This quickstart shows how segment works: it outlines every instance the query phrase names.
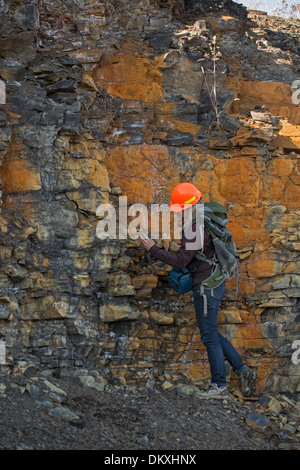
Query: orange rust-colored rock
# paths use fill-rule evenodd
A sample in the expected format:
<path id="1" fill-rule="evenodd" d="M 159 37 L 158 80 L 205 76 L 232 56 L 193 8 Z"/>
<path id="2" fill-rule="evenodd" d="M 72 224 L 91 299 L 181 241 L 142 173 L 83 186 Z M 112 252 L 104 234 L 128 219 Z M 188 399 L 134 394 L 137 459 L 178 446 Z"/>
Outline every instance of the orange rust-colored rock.
<path id="1" fill-rule="evenodd" d="M 274 81 L 255 81 L 244 79 L 239 80 L 237 84 L 232 79 L 228 79 L 227 83 L 229 87 L 234 86 L 238 100 L 234 102 L 233 111 L 239 113 L 252 110 L 257 106 L 265 105 L 268 111 L 277 116 L 281 116 L 286 119 L 291 123 L 296 125 L 300 125 L 300 111 L 298 106 L 292 102 L 292 97 L 293 91 L 290 84 Z"/>
<path id="2" fill-rule="evenodd" d="M 283 157 L 270 161 L 266 166 L 266 173 L 262 183 L 262 196 L 264 200 L 271 200 L 284 205 L 289 209 L 298 207 L 298 202 L 295 196 L 299 190 L 297 187 L 297 182 L 292 179 L 298 176 L 293 174 L 295 165 L 295 164 L 291 158 L 287 157 Z"/>
<path id="3" fill-rule="evenodd" d="M 298 120 L 298 124 L 294 124 L 286 119 L 282 119 L 282 128 L 279 132 L 276 138 L 272 140 L 272 145 L 277 146 L 289 151 L 292 150 L 299 151 L 300 147 L 300 124 L 299 126 L 300 119 Z"/>
<path id="4" fill-rule="evenodd" d="M 129 54 L 120 54 L 115 56 L 102 59 L 99 66 L 93 72 L 93 77 L 97 85 L 106 88 L 108 92 L 115 96 L 128 100 L 139 100 L 150 104 L 156 104 L 163 101 L 162 82 L 162 76 L 158 69 L 160 62 Z"/>
<path id="5" fill-rule="evenodd" d="M 262 253 L 258 253 L 253 255 L 249 260 L 247 264 L 247 270 L 250 277 L 261 278 L 274 276 L 281 273 L 282 266 L 282 262 L 279 258 L 275 253 L 264 252 Z"/>
<path id="6" fill-rule="evenodd" d="M 239 330 L 241 341 L 240 347 L 244 350 L 257 350 L 266 347 L 266 340 L 263 335 L 262 326 L 258 324 L 245 324 L 240 326 Z"/>
<path id="7" fill-rule="evenodd" d="M 253 244 L 258 240 L 266 238 L 265 219 L 265 212 L 264 207 L 253 207 L 250 205 L 241 205 L 232 205 L 229 212 L 230 221 L 228 227 L 232 233 L 236 244 L 238 245 L 245 246 Z"/>
<path id="8" fill-rule="evenodd" d="M 152 289 L 156 287 L 157 286 L 158 278 L 157 276 L 150 274 L 142 274 L 137 277 L 132 279 L 132 283 L 136 290 L 136 296 L 145 298 L 150 297 L 152 293 Z"/>
<path id="9" fill-rule="evenodd" d="M 122 146 L 107 149 L 105 159 L 111 182 L 121 188 L 123 195 L 127 196 L 129 204 L 139 203 L 143 204 L 152 203 L 160 203 L 170 194 L 172 189 L 177 183 L 177 178 L 167 146 L 145 145 L 137 146 Z"/>
<path id="10" fill-rule="evenodd" d="M 259 193 L 259 177 L 253 159 L 247 158 L 233 158 L 235 159 L 222 160 L 215 168 L 216 174 L 218 178 L 218 191 L 220 195 L 228 201 L 236 203 L 242 203 L 248 205 L 257 205 Z"/>
<path id="11" fill-rule="evenodd" d="M 0 176 L 2 183 L 3 191 L 6 193 L 12 193 L 22 191 L 38 190 L 41 189 L 41 178 L 39 172 L 31 166 L 23 152 L 24 152 L 24 146 L 16 138 L 11 144 L 0 167 Z"/>
<path id="12" fill-rule="evenodd" d="M 284 201 L 284 205 L 289 209 L 299 210 L 299 206 L 300 184 L 300 174 L 292 174 L 288 180 L 285 188 Z"/>

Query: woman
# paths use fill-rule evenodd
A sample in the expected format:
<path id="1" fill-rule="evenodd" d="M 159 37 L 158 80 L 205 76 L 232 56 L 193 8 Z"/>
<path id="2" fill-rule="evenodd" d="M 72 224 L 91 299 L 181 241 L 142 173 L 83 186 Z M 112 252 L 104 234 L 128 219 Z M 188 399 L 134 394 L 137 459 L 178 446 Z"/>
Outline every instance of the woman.
<path id="1" fill-rule="evenodd" d="M 153 240 L 146 238 L 141 239 L 142 244 L 151 254 L 155 258 L 162 261 L 171 266 L 180 269 L 187 267 L 193 272 L 193 285 L 194 303 L 198 325 L 200 330 L 201 339 L 206 348 L 211 372 L 211 383 L 208 389 L 194 394 L 199 398 L 218 398 L 223 399 L 228 396 L 226 382 L 225 357 L 239 377 L 241 382 L 243 396 L 251 396 L 255 390 L 256 374 L 243 361 L 241 357 L 231 343 L 217 331 L 217 316 L 219 307 L 225 291 L 225 281 L 213 290 L 204 290 L 207 301 L 206 309 L 204 309 L 204 300 L 201 291 L 201 283 L 211 275 L 211 265 L 205 261 L 200 264 L 195 255 L 202 247 L 208 259 L 212 259 L 215 253 L 210 235 L 204 230 L 203 236 L 196 240 L 197 228 L 197 204 L 201 202 L 201 194 L 195 186 L 190 183 L 181 183 L 174 188 L 170 205 L 170 209 L 175 212 L 180 212 L 192 209 L 191 232 L 183 231 L 181 241 L 181 247 L 177 253 L 172 253 L 158 247 Z M 195 242 L 192 249 L 187 249 L 187 243 Z"/>

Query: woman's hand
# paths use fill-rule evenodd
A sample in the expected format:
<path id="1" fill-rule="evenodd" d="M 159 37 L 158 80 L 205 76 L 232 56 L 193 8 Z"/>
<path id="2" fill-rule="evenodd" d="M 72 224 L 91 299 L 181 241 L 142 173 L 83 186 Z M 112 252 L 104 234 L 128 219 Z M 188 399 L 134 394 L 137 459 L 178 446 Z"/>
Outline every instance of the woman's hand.
<path id="1" fill-rule="evenodd" d="M 146 237 L 142 238 L 140 236 L 140 240 L 143 246 L 148 250 L 150 250 L 151 247 L 155 245 L 155 242 L 153 240 Z"/>

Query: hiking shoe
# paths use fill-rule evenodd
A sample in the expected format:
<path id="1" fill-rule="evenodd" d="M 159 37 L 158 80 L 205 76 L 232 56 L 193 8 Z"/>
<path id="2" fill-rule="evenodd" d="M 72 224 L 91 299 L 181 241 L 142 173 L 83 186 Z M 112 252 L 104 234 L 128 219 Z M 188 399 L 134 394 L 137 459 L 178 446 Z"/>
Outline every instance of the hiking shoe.
<path id="1" fill-rule="evenodd" d="M 257 373 L 252 370 L 246 365 L 244 365 L 241 372 L 240 372 L 239 376 L 241 383 L 241 387 L 243 396 L 245 397 L 249 397 L 253 395 L 256 389 L 256 383 Z"/>
<path id="2" fill-rule="evenodd" d="M 227 386 L 219 386 L 216 384 L 211 384 L 209 388 L 203 391 L 197 392 L 194 393 L 194 396 L 201 399 L 224 399 L 228 398 Z"/>

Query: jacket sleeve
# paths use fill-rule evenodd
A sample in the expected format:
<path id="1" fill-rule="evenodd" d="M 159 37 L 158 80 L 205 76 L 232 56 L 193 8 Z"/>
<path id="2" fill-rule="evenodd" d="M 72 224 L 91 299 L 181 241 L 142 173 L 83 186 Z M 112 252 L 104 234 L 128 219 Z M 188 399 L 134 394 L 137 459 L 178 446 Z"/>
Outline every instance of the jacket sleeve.
<path id="1" fill-rule="evenodd" d="M 152 246 L 149 251 L 152 256 L 157 259 L 173 267 L 178 269 L 182 269 L 188 265 L 192 261 L 198 249 L 190 250 L 185 249 L 186 239 L 183 237 L 181 246 L 176 254 L 168 251 L 162 248 L 160 248 L 156 245 Z M 204 233 L 203 250 L 205 251 L 211 243 L 211 238 L 204 229 Z"/>
<path id="2" fill-rule="evenodd" d="M 155 258 L 173 267 L 178 269 L 182 269 L 188 265 L 193 258 L 197 250 L 186 250 L 181 246 L 177 253 L 173 253 L 165 250 L 164 248 L 159 248 L 156 244 L 149 249 L 151 255 Z"/>

